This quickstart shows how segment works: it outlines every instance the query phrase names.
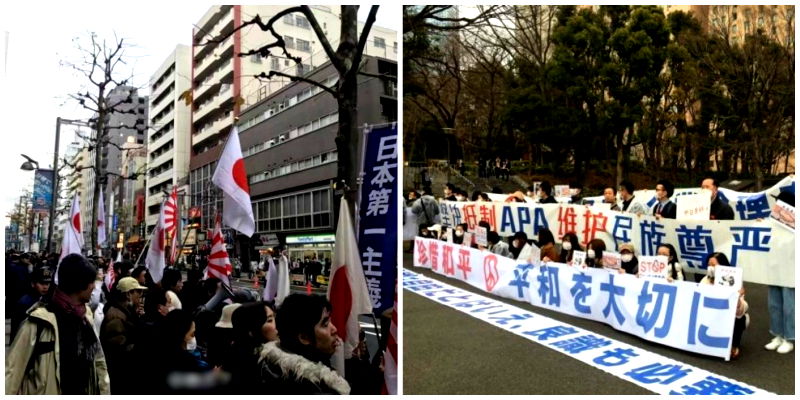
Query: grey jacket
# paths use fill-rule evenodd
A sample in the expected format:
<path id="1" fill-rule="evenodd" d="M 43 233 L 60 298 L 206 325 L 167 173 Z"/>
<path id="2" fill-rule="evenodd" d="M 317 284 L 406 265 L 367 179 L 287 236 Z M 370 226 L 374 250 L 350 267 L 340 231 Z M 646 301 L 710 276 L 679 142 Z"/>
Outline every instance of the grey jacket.
<path id="1" fill-rule="evenodd" d="M 434 197 L 430 195 L 424 195 L 415 201 L 411 208 L 413 213 L 417 216 L 418 225 L 428 225 L 435 224 L 437 219 L 436 217 L 439 213 L 439 207 L 438 203 Z"/>

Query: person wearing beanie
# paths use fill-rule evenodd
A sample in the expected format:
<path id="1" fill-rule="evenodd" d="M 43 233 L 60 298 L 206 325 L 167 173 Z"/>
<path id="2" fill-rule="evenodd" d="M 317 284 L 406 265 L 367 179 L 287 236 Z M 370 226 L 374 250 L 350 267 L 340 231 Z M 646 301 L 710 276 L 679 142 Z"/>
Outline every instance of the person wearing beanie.
<path id="1" fill-rule="evenodd" d="M 619 250 L 621 257 L 621 268 L 625 273 L 629 274 L 638 275 L 638 260 L 635 254 L 635 250 L 633 244 L 629 242 L 620 244 Z"/>
<path id="2" fill-rule="evenodd" d="M 58 265 L 58 285 L 51 293 L 32 307 L 10 347 L 6 359 L 6 395 L 26 394 L 47 395 L 70 394 L 110 394 L 108 373 L 103 349 L 93 327 L 93 318 L 91 310 L 88 306 L 94 286 L 96 270 L 85 257 L 79 254 L 69 254 Z"/>

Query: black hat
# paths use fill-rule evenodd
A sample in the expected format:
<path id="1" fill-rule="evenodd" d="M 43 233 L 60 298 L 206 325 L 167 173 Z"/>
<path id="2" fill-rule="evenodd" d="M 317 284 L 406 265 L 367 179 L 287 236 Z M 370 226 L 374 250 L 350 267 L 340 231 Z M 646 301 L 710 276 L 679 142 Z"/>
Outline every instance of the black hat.
<path id="1" fill-rule="evenodd" d="M 37 268 L 33 270 L 31 277 L 32 282 L 39 283 L 52 283 L 52 272 L 47 268 Z"/>

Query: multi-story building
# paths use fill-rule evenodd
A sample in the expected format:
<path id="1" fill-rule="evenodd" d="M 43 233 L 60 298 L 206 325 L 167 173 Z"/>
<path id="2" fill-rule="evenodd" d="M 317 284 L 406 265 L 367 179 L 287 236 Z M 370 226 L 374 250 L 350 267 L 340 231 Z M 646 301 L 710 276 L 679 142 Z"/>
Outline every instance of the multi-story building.
<path id="1" fill-rule="evenodd" d="M 290 54 L 301 59 L 301 63 L 297 64 L 280 51 L 275 51 L 266 58 L 256 55 L 241 57 L 235 56 L 276 41 L 271 33 L 261 31 L 257 25 L 249 26 L 231 35 L 219 43 L 208 40 L 228 34 L 243 23 L 258 14 L 264 22 L 287 7 L 284 6 L 242 5 L 212 6 L 196 25 L 192 50 L 192 128 L 190 174 L 192 206 L 202 209 L 202 225 L 208 227 L 214 209 L 221 210 L 221 198 L 209 192 L 211 175 L 225 139 L 242 109 L 259 103 L 291 82 L 288 78 L 258 79 L 256 75 L 274 70 L 291 75 L 307 75 L 316 67 L 329 61 L 306 17 L 297 13 L 286 15 L 274 23 L 274 29 L 283 39 Z M 364 53 L 397 60 L 397 32 L 374 26 Z M 337 47 L 340 28 L 339 8 L 330 6 L 311 6 L 314 15 L 333 48 Z"/>
<path id="2" fill-rule="evenodd" d="M 256 222 L 256 232 L 250 242 L 253 249 L 259 247 L 267 234 L 277 234 L 280 243 L 288 247 L 291 258 L 318 257 L 321 261 L 332 256 L 338 207 L 334 197 L 332 185 L 337 175 L 337 152 L 335 140 L 338 129 L 338 105 L 336 99 L 316 86 L 301 82 L 286 86 L 243 111 L 238 124 Z M 358 90 L 358 125 L 387 123 L 397 120 L 397 97 L 395 84 L 371 77 L 359 77 Z M 375 74 L 397 75 L 397 61 L 365 56 L 364 72 Z M 338 79 L 336 69 L 329 62 L 306 76 L 327 86 L 335 85 Z M 203 189 L 198 186 L 191 189 L 193 194 Z"/>
<path id="3" fill-rule="evenodd" d="M 106 115 L 105 126 L 107 143 L 100 148 L 102 169 L 105 174 L 96 180 L 96 171 L 92 168 L 86 168 L 82 170 L 83 180 L 81 187 L 81 209 L 82 221 L 85 243 L 91 243 L 91 219 L 94 196 L 94 184 L 99 183 L 104 189 L 104 202 L 107 222 L 109 220 L 112 201 L 112 194 L 113 188 L 118 186 L 117 181 L 121 179 L 121 149 L 128 136 L 133 136 L 137 147 L 146 147 L 147 97 L 139 96 L 137 88 L 126 86 L 117 86 L 106 97 L 107 104 L 116 105 L 117 112 L 113 112 Z M 96 147 L 91 150 L 87 150 L 83 161 L 85 167 L 94 166 Z M 106 234 L 109 238 L 109 224 L 106 224 Z M 97 138 L 97 132 L 92 131 L 92 139 Z"/>
<path id="4" fill-rule="evenodd" d="M 179 44 L 152 76 L 150 80 L 149 128 L 148 133 L 147 163 L 149 170 L 145 194 L 146 214 L 146 232 L 151 231 L 158 219 L 161 203 L 165 198 L 163 193 L 171 191 L 173 185 L 177 185 L 179 191 L 186 192 L 188 181 L 191 126 L 191 109 L 182 94 L 191 88 L 191 62 L 190 47 Z"/>
<path id="5" fill-rule="evenodd" d="M 109 244 L 120 243 L 119 234 L 132 244 L 142 240 L 145 224 L 137 223 L 136 214 L 136 199 L 145 194 L 145 180 L 148 156 L 148 150 L 136 143 L 134 136 L 129 136 L 127 141 L 122 147 L 121 172 L 122 176 L 136 176 L 136 179 L 120 179 L 113 193 L 113 206 L 108 224 L 116 233 L 109 235 Z M 124 239 L 121 244 L 127 243 Z"/>

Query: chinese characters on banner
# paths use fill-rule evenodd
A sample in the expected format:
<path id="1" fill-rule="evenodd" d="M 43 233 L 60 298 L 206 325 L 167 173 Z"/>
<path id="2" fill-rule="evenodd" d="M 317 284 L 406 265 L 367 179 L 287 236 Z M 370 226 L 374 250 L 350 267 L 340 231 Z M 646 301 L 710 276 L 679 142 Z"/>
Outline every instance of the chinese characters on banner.
<path id="1" fill-rule="evenodd" d="M 443 224 L 472 223 L 463 220 L 464 210 L 473 207 L 492 207 L 494 211 L 493 228 L 504 238 L 520 231 L 525 232 L 529 238 L 536 238 L 540 229 L 548 227 L 557 239 L 569 232 L 575 232 L 582 247 L 594 238 L 601 238 L 606 244 L 609 251 L 616 251 L 621 243 L 632 242 L 637 250 L 637 256 L 655 256 L 660 243 L 670 243 L 675 247 L 683 269 L 695 273 L 706 274 L 705 258 L 713 252 L 722 252 L 729 256 L 731 264 L 744 269 L 744 281 L 777 286 L 794 287 L 795 277 L 793 266 L 795 258 L 794 232 L 776 225 L 771 219 L 759 220 L 706 221 L 664 219 L 617 212 L 590 206 L 558 204 L 482 203 L 442 201 L 440 207 Z M 476 218 L 475 224 L 481 221 L 488 217 Z"/>
<path id="2" fill-rule="evenodd" d="M 361 188 L 359 208 L 358 243 L 363 269 L 374 311 L 378 313 L 393 306 L 396 275 L 396 258 L 397 248 L 395 240 L 387 240 L 387 238 L 395 238 L 397 227 L 397 200 L 399 196 L 398 187 L 398 148 L 396 124 L 388 127 L 372 129 L 365 136 L 366 143 L 363 164 L 363 181 Z"/>
<path id="3" fill-rule="evenodd" d="M 602 269 L 574 267 L 559 263 L 547 263 L 540 266 L 521 264 L 514 260 L 484 251 L 432 239 L 425 239 L 418 237 L 415 241 L 413 265 L 430 269 L 439 274 L 462 281 L 489 293 L 567 314 L 606 323 L 619 330 L 633 334 L 647 340 L 685 350 L 725 358 L 729 357 L 738 293 L 731 288 L 680 281 L 669 282 L 665 279 L 647 279 Z"/>

